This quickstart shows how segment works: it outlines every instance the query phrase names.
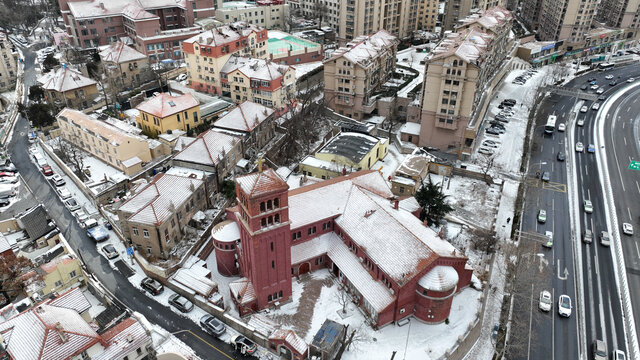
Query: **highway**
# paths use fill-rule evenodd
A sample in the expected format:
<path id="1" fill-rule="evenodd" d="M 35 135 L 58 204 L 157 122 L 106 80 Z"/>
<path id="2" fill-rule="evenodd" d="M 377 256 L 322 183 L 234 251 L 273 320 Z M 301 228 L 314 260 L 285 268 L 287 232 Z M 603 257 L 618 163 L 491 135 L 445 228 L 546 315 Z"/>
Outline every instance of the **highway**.
<path id="1" fill-rule="evenodd" d="M 607 229 L 603 196 L 595 155 L 586 152 L 587 145 L 594 143 L 594 131 L 596 111 L 590 109 L 593 102 L 585 101 L 589 109 L 586 114 L 578 112 L 576 120 L 585 119 L 585 126 L 575 126 L 575 121 L 571 122 L 573 110 L 579 108 L 584 102 L 573 97 L 552 94 L 544 99 L 538 111 L 534 130 L 528 171 L 526 177 L 526 194 L 521 227 L 523 234 L 519 269 L 514 300 L 512 318 L 512 359 L 568 359 L 591 358 L 591 346 L 593 339 L 605 340 L 609 352 L 616 349 L 627 351 L 620 298 L 615 276 L 611 248 L 599 245 L 599 232 Z M 603 72 L 590 72 L 570 82 L 565 88 L 578 90 L 591 77 L 596 78 L 599 85 L 604 87 L 607 97 L 624 86 L 627 76 L 640 76 L 640 68 L 626 66 Z M 640 253 L 634 244 L 628 243 L 624 251 L 627 258 L 633 249 L 636 273 L 628 275 L 636 282 L 629 281 L 633 296 L 640 302 Z M 552 135 L 544 135 L 544 125 L 549 114 L 558 115 L 558 122 L 567 124 L 567 133 L 555 131 Z M 569 319 L 559 317 L 557 310 L 559 294 L 567 294 L 572 298 L 573 311 Z M 538 310 L 538 299 L 541 290 L 550 290 L 554 302 L 552 311 L 548 313 Z M 553 231 L 554 243 L 551 249 L 545 249 L 535 235 Z M 594 242 L 590 244 L 582 243 L 582 233 L 587 227 L 594 232 Z M 582 205 L 584 199 L 591 199 L 594 209 L 593 215 L 584 213 Z M 608 85 L 607 75 L 620 76 L 621 84 L 613 87 Z M 550 181 L 545 183 L 535 177 L 537 171 L 550 173 Z M 536 220 L 539 209 L 547 210 L 547 221 L 543 224 Z M 585 145 L 585 153 L 575 153 L 575 144 L 578 140 Z M 575 284 L 582 281 L 585 301 L 581 299 Z M 558 151 L 566 151 L 566 162 L 557 161 Z M 640 186 L 633 185 L 636 195 L 640 198 Z M 637 116 L 640 102 L 635 111 L 623 109 Z M 574 172 L 568 172 L 566 165 L 573 165 Z M 577 326 L 579 317 L 584 320 L 582 327 Z M 628 157 L 625 153 L 624 170 L 628 165 Z M 627 210 L 630 206 L 619 207 L 618 212 Z M 637 144 L 627 140 L 628 145 Z M 630 69 L 639 74 L 630 74 Z M 633 201 L 625 195 L 625 200 Z M 632 149 L 638 155 L 638 149 Z M 524 335 L 526 342 L 521 340 Z"/>

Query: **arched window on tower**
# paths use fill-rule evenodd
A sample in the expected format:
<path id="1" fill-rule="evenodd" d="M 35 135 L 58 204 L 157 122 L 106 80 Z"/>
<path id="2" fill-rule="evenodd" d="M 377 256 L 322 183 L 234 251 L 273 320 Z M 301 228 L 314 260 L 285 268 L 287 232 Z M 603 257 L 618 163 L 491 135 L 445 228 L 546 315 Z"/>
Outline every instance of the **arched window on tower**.
<path id="1" fill-rule="evenodd" d="M 273 206 L 272 208 L 272 200 L 267 200 L 267 210 L 272 210 Z"/>
<path id="2" fill-rule="evenodd" d="M 281 223 L 280 222 L 280 214 L 275 214 L 274 221 L 277 224 Z"/>
<path id="3" fill-rule="evenodd" d="M 265 202 L 261 202 L 260 205 L 260 212 L 264 212 L 266 211 L 265 208 Z"/>
<path id="4" fill-rule="evenodd" d="M 261 227 L 263 228 L 267 226 L 267 220 L 266 218 L 262 218 L 261 221 Z"/>
<path id="5" fill-rule="evenodd" d="M 279 198 L 275 198 L 274 201 L 274 208 L 279 208 L 280 204 L 279 203 Z"/>
<path id="6" fill-rule="evenodd" d="M 269 216 L 268 219 L 267 223 L 270 227 L 273 223 L 273 216 Z"/>

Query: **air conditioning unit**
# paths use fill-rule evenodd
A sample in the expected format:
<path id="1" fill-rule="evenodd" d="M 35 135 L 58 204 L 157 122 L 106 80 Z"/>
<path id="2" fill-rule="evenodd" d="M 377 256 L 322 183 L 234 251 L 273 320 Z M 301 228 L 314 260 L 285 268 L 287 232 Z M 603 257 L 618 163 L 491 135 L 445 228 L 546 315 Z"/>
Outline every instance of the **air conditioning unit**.
<path id="1" fill-rule="evenodd" d="M 364 261 L 365 260 L 361 257 L 359 257 L 359 260 L 362 264 Z"/>

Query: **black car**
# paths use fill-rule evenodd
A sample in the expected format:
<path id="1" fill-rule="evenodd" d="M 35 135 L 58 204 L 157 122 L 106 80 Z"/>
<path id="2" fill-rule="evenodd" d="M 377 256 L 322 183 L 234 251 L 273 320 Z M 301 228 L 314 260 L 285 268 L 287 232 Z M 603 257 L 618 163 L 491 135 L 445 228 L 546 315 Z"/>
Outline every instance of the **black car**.
<path id="1" fill-rule="evenodd" d="M 184 297 L 178 294 L 174 294 L 172 295 L 171 295 L 168 301 L 169 304 L 175 307 L 179 310 L 184 313 L 187 313 L 193 310 L 194 306 L 194 304 Z"/>
<path id="2" fill-rule="evenodd" d="M 141 287 L 148 292 L 153 295 L 157 295 L 163 292 L 164 288 L 162 284 L 155 280 L 148 277 L 144 279 L 143 279 L 141 283 Z"/>
<path id="3" fill-rule="evenodd" d="M 560 161 L 565 161 L 565 155 L 563 151 L 559 151 L 557 154 L 557 160 Z"/>
<path id="4" fill-rule="evenodd" d="M 207 314 L 200 318 L 200 324 L 208 334 L 218 337 L 226 332 L 226 328 L 224 324 L 213 316 L 209 314 Z"/>
<path id="5" fill-rule="evenodd" d="M 579 88 L 582 90 L 586 90 L 588 86 L 587 85 L 583 85 Z"/>
<path id="6" fill-rule="evenodd" d="M 514 99 L 507 99 L 503 100 L 502 104 L 509 106 L 514 106 L 516 104 L 516 100 Z"/>
<path id="7" fill-rule="evenodd" d="M 611 86 L 615 86 L 617 85 L 617 81 L 615 80 L 612 81 L 608 84 Z"/>
<path id="8" fill-rule="evenodd" d="M 237 335 L 231 338 L 231 344 L 235 350 L 240 352 L 242 355 L 246 356 L 253 355 L 257 353 L 257 346 L 255 343 L 244 336 L 240 335 Z"/>
<path id="9" fill-rule="evenodd" d="M 494 135 L 499 135 L 503 132 L 501 132 L 496 129 L 492 127 L 490 127 L 486 129 L 486 133 Z"/>
<path id="10" fill-rule="evenodd" d="M 596 78 L 592 77 L 588 79 L 588 82 L 591 82 L 596 81 Z"/>
<path id="11" fill-rule="evenodd" d="M 598 98 L 598 100 L 602 101 L 606 100 L 607 96 L 606 98 L 606 95 L 600 95 Z"/>

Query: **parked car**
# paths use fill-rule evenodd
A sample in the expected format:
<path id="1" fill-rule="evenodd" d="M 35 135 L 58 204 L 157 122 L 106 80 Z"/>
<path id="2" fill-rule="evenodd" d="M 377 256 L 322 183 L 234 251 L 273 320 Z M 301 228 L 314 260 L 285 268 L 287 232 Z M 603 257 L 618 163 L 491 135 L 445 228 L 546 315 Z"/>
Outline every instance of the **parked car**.
<path id="1" fill-rule="evenodd" d="M 551 231 L 545 231 L 545 235 L 547 239 L 547 241 L 542 245 L 547 248 L 552 248 L 553 246 L 553 232 Z"/>
<path id="2" fill-rule="evenodd" d="M 108 259 L 113 259 L 119 256 L 118 252 L 112 244 L 107 244 L 102 247 L 102 250 L 105 254 Z"/>
<path id="3" fill-rule="evenodd" d="M 244 356 L 254 355 L 257 351 L 257 345 L 252 341 L 242 335 L 236 335 L 231 338 L 231 345 Z"/>
<path id="4" fill-rule="evenodd" d="M 607 231 L 601 231 L 600 236 L 600 241 L 601 245 L 606 246 L 610 246 L 610 237 Z"/>
<path id="5" fill-rule="evenodd" d="M 226 327 L 223 323 L 213 316 L 208 313 L 200 318 L 200 324 L 206 332 L 213 336 L 219 337 L 226 332 Z"/>
<path id="6" fill-rule="evenodd" d="M 564 151 L 559 151 L 557 154 L 557 160 L 560 161 L 565 161 L 565 155 Z"/>
<path id="7" fill-rule="evenodd" d="M 105 240 L 109 239 L 109 232 L 104 227 L 100 226 L 97 226 L 87 230 L 87 236 L 97 242 L 105 241 Z"/>
<path id="8" fill-rule="evenodd" d="M 575 146 L 576 153 L 577 152 L 581 152 L 580 153 L 584 152 L 584 146 L 581 142 L 577 142 Z"/>
<path id="9" fill-rule="evenodd" d="M 194 307 L 193 303 L 184 297 L 178 294 L 174 294 L 170 296 L 168 301 L 170 305 L 174 306 L 176 308 L 182 312 L 187 313 L 193 310 Z"/>
<path id="10" fill-rule="evenodd" d="M 15 184 L 19 181 L 18 177 L 13 176 L 13 177 L 8 176 L 6 177 L 1 177 L 0 180 L 0 184 Z"/>
<path id="11" fill-rule="evenodd" d="M 569 317 L 571 316 L 572 308 L 570 296 L 562 294 L 564 295 L 560 295 L 558 303 L 558 312 L 561 317 Z"/>
<path id="12" fill-rule="evenodd" d="M 181 74 L 175 79 L 178 81 L 182 81 L 187 80 L 187 75 L 185 74 Z"/>
<path id="13" fill-rule="evenodd" d="M 550 292 L 546 290 L 544 290 L 540 293 L 539 302 L 539 309 L 546 312 L 550 311 L 552 305 L 552 301 Z"/>
<path id="14" fill-rule="evenodd" d="M 141 281 L 141 287 L 152 295 L 157 295 L 163 292 L 164 288 L 162 284 L 154 279 L 147 277 Z"/>
<path id="15" fill-rule="evenodd" d="M 63 200 L 73 197 L 66 187 L 59 187 L 61 188 L 57 188 L 56 190 L 60 198 Z"/>
<path id="16" fill-rule="evenodd" d="M 8 172 L 4 171 L 6 172 L 0 172 L 0 177 L 15 177 L 15 173 L 13 172 Z"/>
<path id="17" fill-rule="evenodd" d="M 593 239 L 593 234 L 591 230 L 589 229 L 585 229 L 583 235 L 583 242 L 588 243 L 592 243 Z"/>
<path id="18" fill-rule="evenodd" d="M 7 158 L 4 165 L 0 165 L 0 171 L 16 172 L 17 170 L 14 164 L 8 159 Z"/>
<path id="19" fill-rule="evenodd" d="M 52 176 L 54 173 L 52 169 L 49 165 L 46 165 L 41 168 L 42 172 L 45 176 Z"/>
<path id="20" fill-rule="evenodd" d="M 538 211 L 537 220 L 540 223 L 546 223 L 546 210 L 541 209 Z"/>
<path id="21" fill-rule="evenodd" d="M 633 235 L 633 226 L 629 223 L 623 223 L 622 229 L 623 227 L 623 233 L 627 235 Z"/>
<path id="22" fill-rule="evenodd" d="M 91 229 L 99 225 L 99 223 L 97 220 L 90 218 L 89 218 L 79 224 L 86 229 Z"/>
<path id="23" fill-rule="evenodd" d="M 58 174 L 56 174 L 52 176 L 51 180 L 55 186 L 62 186 L 66 184 L 65 180 Z"/>
<path id="24" fill-rule="evenodd" d="M 562 123 L 558 124 L 558 131 L 560 132 L 564 132 L 566 130 L 566 126 L 565 123 Z"/>
<path id="25" fill-rule="evenodd" d="M 80 224 L 82 224 L 86 221 L 88 220 L 88 215 L 82 210 L 77 210 L 74 214 L 74 215 Z"/>
<path id="26" fill-rule="evenodd" d="M 608 360 L 606 345 L 604 341 L 597 339 L 593 341 L 593 359 L 596 360 Z"/>
<path id="27" fill-rule="evenodd" d="M 481 145 L 482 147 L 491 148 L 498 148 L 498 144 L 495 143 L 495 142 L 488 140 L 484 140 Z"/>
<path id="28" fill-rule="evenodd" d="M 598 97 L 599 102 L 600 101 L 602 101 L 606 100 L 607 96 L 606 95 L 602 95 Z"/>
<path id="29" fill-rule="evenodd" d="M 478 150 L 478 153 L 490 156 L 494 154 L 494 151 L 492 149 L 484 147 L 480 147 Z"/>
<path id="30" fill-rule="evenodd" d="M 612 355 L 612 360 L 626 360 L 626 356 L 624 352 L 620 350 L 615 350 Z"/>
<path id="31" fill-rule="evenodd" d="M 500 132 L 496 129 L 491 127 L 490 127 L 485 130 L 486 132 L 487 133 L 493 135 L 499 135 L 502 133 Z"/>
<path id="32" fill-rule="evenodd" d="M 596 84 L 591 84 L 593 85 L 589 88 L 592 90 L 596 90 L 600 87 Z"/>
<path id="33" fill-rule="evenodd" d="M 0 200 L 0 207 L 5 207 L 9 205 L 10 205 L 11 201 L 10 198 L 6 197 L 1 197 Z"/>
<path id="34" fill-rule="evenodd" d="M 73 197 L 71 197 L 64 201 L 65 206 L 72 212 L 80 209 L 80 205 L 77 202 Z"/>
<path id="35" fill-rule="evenodd" d="M 591 201 L 585 199 L 583 202 L 583 206 L 585 213 L 591 214 L 592 212 L 593 214 L 593 207 Z"/>

